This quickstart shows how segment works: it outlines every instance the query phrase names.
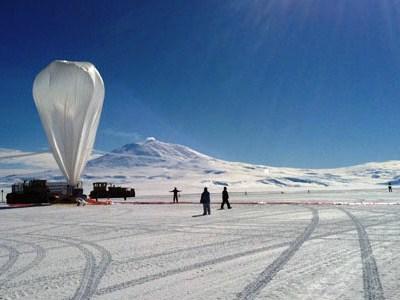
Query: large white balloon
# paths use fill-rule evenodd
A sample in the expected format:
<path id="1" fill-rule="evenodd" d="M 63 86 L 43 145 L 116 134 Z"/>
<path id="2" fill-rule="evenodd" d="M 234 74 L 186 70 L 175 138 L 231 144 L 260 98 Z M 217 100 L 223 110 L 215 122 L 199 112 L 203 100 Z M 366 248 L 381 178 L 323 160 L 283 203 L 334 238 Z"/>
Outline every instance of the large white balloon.
<path id="1" fill-rule="evenodd" d="M 93 147 L 102 108 L 104 96 L 104 83 L 99 73 L 93 64 L 86 62 L 73 62 L 56 60 L 51 63 L 36 76 L 33 86 L 33 96 L 46 134 L 55 159 L 59 167 L 66 177 L 70 185 L 76 185 L 85 166 Z"/>

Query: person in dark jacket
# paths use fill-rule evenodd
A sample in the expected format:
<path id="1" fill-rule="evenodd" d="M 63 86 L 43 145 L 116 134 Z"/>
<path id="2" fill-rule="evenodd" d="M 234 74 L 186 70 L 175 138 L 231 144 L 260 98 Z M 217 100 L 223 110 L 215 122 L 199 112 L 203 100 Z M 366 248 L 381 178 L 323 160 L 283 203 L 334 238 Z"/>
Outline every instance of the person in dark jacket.
<path id="1" fill-rule="evenodd" d="M 208 215 L 212 214 L 211 213 L 210 208 L 210 194 L 205 186 L 203 193 L 201 195 L 200 203 L 204 204 L 203 205 L 203 215 L 209 214 Z"/>
<path id="2" fill-rule="evenodd" d="M 172 191 L 169 192 L 173 192 L 173 203 L 178 203 L 178 192 L 182 192 L 175 187 L 174 188 Z"/>
<path id="3" fill-rule="evenodd" d="M 221 208 L 219 209 L 223 210 L 224 208 L 225 202 L 227 205 L 228 209 L 231 209 L 231 206 L 229 202 L 229 195 L 227 191 L 227 189 L 225 186 L 224 189 L 222 193 L 222 199 Z"/>

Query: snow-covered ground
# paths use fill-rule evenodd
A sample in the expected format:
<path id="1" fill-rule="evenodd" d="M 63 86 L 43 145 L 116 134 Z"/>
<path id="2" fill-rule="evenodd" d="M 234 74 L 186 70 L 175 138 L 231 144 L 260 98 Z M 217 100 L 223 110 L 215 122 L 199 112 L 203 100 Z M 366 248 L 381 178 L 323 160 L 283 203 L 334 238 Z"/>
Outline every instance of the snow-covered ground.
<path id="1" fill-rule="evenodd" d="M 231 299 L 400 299 L 399 271 L 400 267 L 400 205 L 389 205 L 397 202 L 400 197 L 396 190 L 392 193 L 373 191 L 360 191 L 296 193 L 255 195 L 232 195 L 233 210 L 218 210 L 219 195 L 213 195 L 212 215 L 195 217 L 202 212 L 200 204 L 181 204 L 149 205 L 117 204 L 110 206 L 92 206 L 80 207 L 63 205 L 5 210 L 0 210 L 0 299 Z M 350 203 L 354 205 L 306 205 L 313 201 Z M 298 204 L 237 204 L 243 202 L 253 203 L 255 199 L 267 202 L 292 202 Z M 182 195 L 181 201 L 198 201 L 197 195 Z M 160 199 L 147 197 L 149 201 Z"/>

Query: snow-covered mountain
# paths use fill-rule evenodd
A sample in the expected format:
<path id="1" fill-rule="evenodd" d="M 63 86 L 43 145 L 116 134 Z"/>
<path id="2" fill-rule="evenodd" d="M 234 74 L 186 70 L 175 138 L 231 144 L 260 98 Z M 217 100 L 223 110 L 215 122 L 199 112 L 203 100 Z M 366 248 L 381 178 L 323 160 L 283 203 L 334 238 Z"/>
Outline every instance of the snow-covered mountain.
<path id="1" fill-rule="evenodd" d="M 211 160 L 212 158 L 191 149 L 185 146 L 175 144 L 171 144 L 159 141 L 153 137 L 149 137 L 143 143 L 134 143 L 125 145 L 89 162 L 87 167 L 109 167 L 113 168 L 118 167 L 124 168 L 153 165 L 158 164 L 178 164 L 181 162 L 187 163 Z"/>
<path id="2" fill-rule="evenodd" d="M 147 138 L 144 142 L 127 144 L 108 153 L 94 154 L 88 164 L 82 177 L 85 187 L 89 189 L 92 182 L 103 181 L 135 187 L 142 194 L 155 194 L 167 191 L 176 186 L 187 192 L 198 192 L 206 185 L 212 190 L 220 190 L 222 186 L 228 186 L 231 191 L 256 191 L 305 189 L 342 189 L 383 188 L 390 180 L 393 185 L 400 184 L 400 161 L 391 161 L 379 163 L 369 163 L 345 168 L 327 169 L 308 169 L 282 168 L 219 160 L 198 152 L 185 146 L 158 141 L 154 138 Z M 64 180 L 58 169 L 50 153 L 40 153 L 34 156 L 24 156 L 24 152 L 6 149 L 0 149 L 0 185 L 5 188 L 15 181 L 30 178 L 43 178 L 51 180 Z"/>
<path id="3" fill-rule="evenodd" d="M 108 172 L 110 175 L 104 179 L 143 188 L 145 193 L 156 190 L 167 190 L 174 186 L 178 186 L 187 191 L 199 191 L 204 186 L 219 189 L 223 186 L 228 186 L 230 190 L 243 191 L 257 191 L 295 189 L 344 189 L 381 187 L 390 181 L 394 184 L 400 183 L 400 161 L 394 161 L 379 163 L 370 163 L 346 168 L 328 169 L 306 169 L 282 168 L 236 162 L 223 161 L 198 152 L 185 146 L 162 142 L 152 138 L 147 138 L 144 142 L 128 144 L 111 152 L 90 161 L 85 174 L 86 179 L 92 179 Z"/>

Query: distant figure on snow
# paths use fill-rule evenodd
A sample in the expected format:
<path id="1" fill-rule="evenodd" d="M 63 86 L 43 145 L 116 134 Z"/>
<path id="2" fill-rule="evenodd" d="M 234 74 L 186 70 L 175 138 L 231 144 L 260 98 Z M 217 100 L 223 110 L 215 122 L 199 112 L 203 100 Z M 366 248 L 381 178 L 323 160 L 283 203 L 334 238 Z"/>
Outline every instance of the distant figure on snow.
<path id="1" fill-rule="evenodd" d="M 219 209 L 223 210 L 224 208 L 225 202 L 227 205 L 228 209 L 231 209 L 231 206 L 229 202 L 229 195 L 227 191 L 227 189 L 225 186 L 222 193 L 222 199 L 221 208 Z"/>
<path id="2" fill-rule="evenodd" d="M 203 193 L 201 195 L 200 203 L 204 204 L 203 205 L 203 215 L 209 214 L 208 215 L 212 214 L 211 213 L 210 208 L 210 194 L 205 186 Z"/>
<path id="3" fill-rule="evenodd" d="M 178 192 L 182 192 L 175 187 L 174 188 L 172 191 L 169 192 L 173 192 L 173 203 L 178 203 Z"/>
<path id="4" fill-rule="evenodd" d="M 388 184 L 388 191 L 391 192 L 392 192 L 392 186 L 390 181 Z"/>

